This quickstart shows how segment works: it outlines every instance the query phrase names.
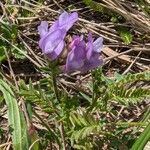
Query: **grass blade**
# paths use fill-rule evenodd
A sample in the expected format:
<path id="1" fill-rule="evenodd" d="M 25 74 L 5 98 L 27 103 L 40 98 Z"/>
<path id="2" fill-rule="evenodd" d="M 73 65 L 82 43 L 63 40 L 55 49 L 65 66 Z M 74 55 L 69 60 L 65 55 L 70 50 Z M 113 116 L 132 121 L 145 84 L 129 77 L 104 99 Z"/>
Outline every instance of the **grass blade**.
<path id="1" fill-rule="evenodd" d="M 7 83 L 2 80 L 0 80 L 0 89 L 3 94 L 8 109 L 7 114 L 8 112 L 8 121 L 10 128 L 11 130 L 12 128 L 12 138 L 13 146 L 14 150 L 26 150 L 28 149 L 27 136 L 27 128 L 24 121 L 25 121 L 23 114 L 20 113 L 15 96 L 13 92 Z"/>
<path id="2" fill-rule="evenodd" d="M 145 129 L 143 133 L 141 133 L 141 134 L 134 144 L 133 145 L 131 149 L 132 150 L 143 150 L 148 141 L 149 141 L 150 137 L 150 122 Z"/>

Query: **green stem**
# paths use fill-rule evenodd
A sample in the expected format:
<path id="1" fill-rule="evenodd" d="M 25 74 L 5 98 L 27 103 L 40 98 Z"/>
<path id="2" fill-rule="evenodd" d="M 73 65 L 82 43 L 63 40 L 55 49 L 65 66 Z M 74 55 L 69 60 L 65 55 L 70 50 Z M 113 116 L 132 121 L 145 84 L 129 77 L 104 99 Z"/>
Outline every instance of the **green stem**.
<path id="1" fill-rule="evenodd" d="M 95 104 L 97 100 L 96 100 L 95 87 L 96 85 L 94 84 L 96 84 L 94 80 L 95 80 L 93 73 L 92 76 L 92 84 L 93 88 L 92 86 L 93 91 L 91 92 L 93 92 L 92 95 L 92 103 L 88 110 L 87 109 L 87 114 L 93 109 Z"/>
<path id="2" fill-rule="evenodd" d="M 58 102 L 60 103 L 60 101 L 58 89 L 57 84 L 56 75 L 53 71 L 52 76 L 53 84 L 54 92 Z"/>

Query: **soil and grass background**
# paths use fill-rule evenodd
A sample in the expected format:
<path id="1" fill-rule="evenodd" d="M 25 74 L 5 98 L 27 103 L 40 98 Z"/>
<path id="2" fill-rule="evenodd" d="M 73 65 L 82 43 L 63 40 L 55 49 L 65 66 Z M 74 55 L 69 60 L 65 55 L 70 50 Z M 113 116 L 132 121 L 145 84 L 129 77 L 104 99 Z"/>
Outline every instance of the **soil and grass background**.
<path id="1" fill-rule="evenodd" d="M 150 24 L 150 0 L 50 0 L 1 0 L 0 3 L 0 149 L 3 150 L 97 150 L 150 150 L 148 142 L 150 138 L 150 125 L 149 121 L 150 117 Z M 79 15 L 79 20 L 67 34 L 66 41 L 69 41 L 70 37 L 74 35 L 83 35 L 87 38 L 88 33 L 92 32 L 94 38 L 103 37 L 104 41 L 104 46 L 102 50 L 103 65 L 96 69 L 83 74 L 79 72 L 74 72 L 70 74 L 60 73 L 58 74 L 54 64 L 43 55 L 38 43 L 40 38 L 37 28 L 43 20 L 48 21 L 50 27 L 63 11 L 72 12 L 77 12 Z"/>

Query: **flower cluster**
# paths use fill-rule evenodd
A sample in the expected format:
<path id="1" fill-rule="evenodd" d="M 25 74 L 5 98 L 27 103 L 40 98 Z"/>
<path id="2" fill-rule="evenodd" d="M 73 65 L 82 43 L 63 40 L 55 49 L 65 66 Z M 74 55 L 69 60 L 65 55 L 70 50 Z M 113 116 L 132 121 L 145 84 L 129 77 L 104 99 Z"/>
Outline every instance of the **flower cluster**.
<path id="1" fill-rule="evenodd" d="M 83 36 L 73 36 L 72 41 L 70 45 L 68 50 L 69 52 L 67 56 L 66 63 L 64 68 L 64 72 L 68 72 L 79 71 L 83 73 L 95 68 L 102 64 L 102 58 L 100 57 L 100 53 L 103 46 L 103 40 L 101 37 L 95 40 L 95 42 L 93 38 L 91 33 L 88 34 L 88 39 L 87 43 L 84 41 Z M 78 19 L 78 15 L 76 12 L 68 14 L 66 11 L 59 16 L 58 20 L 54 22 L 52 26 L 48 29 L 48 22 L 44 21 L 43 20 L 39 26 L 38 25 L 38 29 L 40 36 L 40 38 L 39 45 L 42 50 L 43 54 L 44 54 L 51 60 L 55 60 L 63 51 L 65 47 L 65 38 L 67 34 L 67 32 L 73 25 Z"/>

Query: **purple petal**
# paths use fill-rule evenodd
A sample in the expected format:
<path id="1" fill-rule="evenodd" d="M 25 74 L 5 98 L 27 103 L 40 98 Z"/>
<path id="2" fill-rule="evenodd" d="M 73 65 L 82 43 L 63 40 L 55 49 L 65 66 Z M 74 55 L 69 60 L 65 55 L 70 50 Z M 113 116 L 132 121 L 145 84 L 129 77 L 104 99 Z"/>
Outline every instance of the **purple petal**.
<path id="1" fill-rule="evenodd" d="M 69 16 L 70 15 L 66 12 L 64 12 L 60 15 L 59 20 L 59 25 L 61 26 L 67 23 Z"/>
<path id="2" fill-rule="evenodd" d="M 49 31 L 50 33 L 58 29 L 59 29 L 59 24 L 58 20 L 56 21 L 55 21 L 49 29 Z"/>
<path id="3" fill-rule="evenodd" d="M 79 37 L 77 37 L 73 42 L 72 47 L 71 45 L 72 49 L 70 52 L 69 52 L 66 63 L 66 72 L 71 72 L 76 70 L 80 70 L 84 64 L 84 63 L 86 56 L 86 49 L 85 45 L 86 46 L 84 41 L 80 41 Z"/>
<path id="4" fill-rule="evenodd" d="M 78 36 L 73 36 L 73 40 L 69 46 L 71 50 L 72 49 L 73 49 L 74 46 L 79 44 L 80 40 L 80 37 Z"/>
<path id="5" fill-rule="evenodd" d="M 88 42 L 93 43 L 92 33 L 90 32 L 89 31 L 88 38 Z"/>
<path id="6" fill-rule="evenodd" d="M 50 58 L 52 60 L 56 59 L 61 53 L 64 47 L 64 41 L 61 41 L 58 45 L 55 49 L 53 49 L 55 50 L 50 53 L 46 54 L 48 58 Z"/>
<path id="7" fill-rule="evenodd" d="M 48 32 L 48 22 L 46 21 L 42 21 L 40 25 L 38 27 L 38 31 L 39 33 L 41 38 L 47 34 Z"/>
<path id="8" fill-rule="evenodd" d="M 81 71 L 82 73 L 87 72 L 87 71 L 95 68 L 102 64 L 102 58 L 101 60 L 100 55 L 99 53 L 102 48 L 103 44 L 102 45 L 103 40 L 102 38 L 98 38 L 97 40 L 93 42 L 92 34 L 90 32 L 88 35 L 88 41 L 86 51 L 86 58 L 87 58 L 85 62 L 83 68 L 82 66 Z"/>
<path id="9" fill-rule="evenodd" d="M 98 39 L 94 41 L 93 46 L 93 50 L 96 52 L 100 52 L 103 47 L 103 39 L 104 38 L 100 37 Z"/>
<path id="10" fill-rule="evenodd" d="M 87 47 L 86 51 L 87 49 L 87 54 L 86 54 L 88 61 L 92 55 L 93 51 L 93 40 L 91 31 L 88 35 L 88 40 Z"/>
<path id="11" fill-rule="evenodd" d="M 95 53 L 91 58 L 90 60 L 86 60 L 84 65 L 81 69 L 81 73 L 84 73 L 88 71 L 96 68 L 102 64 L 103 63 L 102 59 L 98 53 Z"/>
<path id="12" fill-rule="evenodd" d="M 93 44 L 92 43 L 88 43 L 87 46 L 86 52 L 87 50 L 86 57 L 89 61 L 91 57 L 93 52 Z"/>
<path id="13" fill-rule="evenodd" d="M 63 49 L 62 47 L 64 46 L 61 46 L 65 44 L 62 44 L 64 40 L 66 33 L 64 30 L 57 30 L 55 31 L 51 33 L 50 33 L 40 40 L 39 45 L 42 50 L 43 53 L 47 55 L 50 55 L 52 52 L 52 54 L 54 53 L 55 55 L 55 52 L 57 56 L 60 54 Z M 60 46 L 60 48 L 57 47 Z"/>
<path id="14" fill-rule="evenodd" d="M 78 14 L 76 12 L 72 13 L 68 14 L 70 13 L 65 12 L 61 14 L 59 18 L 59 27 L 62 29 L 66 29 L 64 30 L 68 31 L 78 19 Z"/>
<path id="15" fill-rule="evenodd" d="M 75 12 L 70 14 L 66 12 L 63 12 L 59 17 L 57 21 L 55 21 L 51 27 L 50 26 L 49 32 L 52 32 L 58 29 L 63 29 L 67 31 L 69 30 L 78 19 L 78 14 Z"/>
<path id="16" fill-rule="evenodd" d="M 103 46 L 103 38 L 101 37 L 97 39 L 97 40 L 93 42 L 92 34 L 90 32 L 88 35 L 87 51 L 87 58 L 88 60 L 92 57 L 93 53 L 96 53 L 94 52 L 99 53 L 100 52 Z"/>
<path id="17" fill-rule="evenodd" d="M 75 58 L 80 59 L 80 58 L 84 58 L 85 56 L 86 45 L 84 41 L 81 39 L 79 38 L 81 37 L 77 37 L 72 43 L 73 43 L 72 46 L 72 51 L 74 51 L 74 54 Z"/>
<path id="18" fill-rule="evenodd" d="M 66 72 L 71 72 L 77 70 L 83 66 L 84 64 L 84 62 L 82 58 L 78 59 L 75 57 L 74 52 L 75 51 L 71 51 L 68 55 L 66 65 Z"/>

